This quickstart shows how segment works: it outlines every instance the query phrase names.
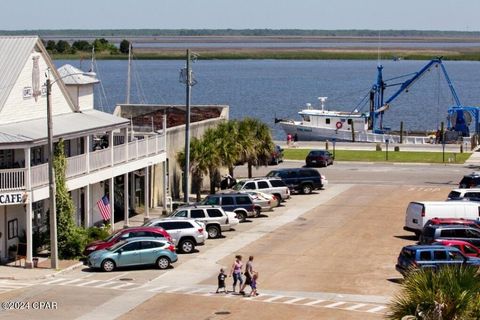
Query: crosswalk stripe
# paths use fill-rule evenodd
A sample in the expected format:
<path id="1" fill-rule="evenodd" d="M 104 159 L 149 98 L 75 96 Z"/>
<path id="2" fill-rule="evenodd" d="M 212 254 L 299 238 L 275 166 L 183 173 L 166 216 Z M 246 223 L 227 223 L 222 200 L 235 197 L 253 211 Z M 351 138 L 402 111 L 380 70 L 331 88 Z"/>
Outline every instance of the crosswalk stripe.
<path id="1" fill-rule="evenodd" d="M 104 282 L 98 285 L 92 286 L 96 288 L 103 287 L 118 283 L 119 282 L 113 281 L 108 281 Z"/>
<path id="2" fill-rule="evenodd" d="M 387 308 L 386 306 L 379 306 L 372 308 L 366 311 L 366 312 L 373 313 L 374 313 Z"/>
<path id="3" fill-rule="evenodd" d="M 125 287 L 134 285 L 134 283 L 124 283 L 122 284 L 121 284 L 117 286 L 112 287 L 112 289 L 120 289 Z"/>
<path id="4" fill-rule="evenodd" d="M 0 288 L 12 289 L 23 288 L 23 287 L 27 287 L 28 286 L 24 286 L 13 284 L 0 284 Z"/>
<path id="5" fill-rule="evenodd" d="M 66 280 L 65 278 L 58 278 L 60 279 L 56 279 L 49 281 L 42 283 L 44 284 L 51 284 L 59 282 Z"/>
<path id="6" fill-rule="evenodd" d="M 82 279 L 72 279 L 74 280 L 65 281 L 67 282 L 58 283 L 58 285 L 65 285 L 70 284 L 84 280 Z"/>
<path id="7" fill-rule="evenodd" d="M 34 284 L 30 283 L 17 282 L 15 281 L 14 283 L 8 282 L 6 282 L 0 281 L 0 286 L 6 285 L 10 285 L 25 286 L 31 286 Z"/>
<path id="8" fill-rule="evenodd" d="M 348 310 L 355 310 L 365 306 L 367 306 L 367 304 L 359 303 L 360 304 L 356 304 L 347 308 L 344 309 Z"/>
<path id="9" fill-rule="evenodd" d="M 326 300 L 316 300 L 303 304 L 304 305 L 311 306 L 317 304 L 318 304 L 325 301 Z"/>
<path id="10" fill-rule="evenodd" d="M 344 304 L 346 304 L 346 302 L 337 302 L 327 305 L 326 305 L 323 307 L 330 308 L 334 308 Z"/>
<path id="11" fill-rule="evenodd" d="M 86 285 L 98 282 L 100 282 L 100 280 L 91 280 L 89 281 L 75 285 L 78 286 L 86 286 Z"/>
<path id="12" fill-rule="evenodd" d="M 266 302 L 272 302 L 276 300 L 278 300 L 282 298 L 284 298 L 284 296 L 274 296 L 274 297 L 264 300 L 261 301 Z"/>
<path id="13" fill-rule="evenodd" d="M 205 289 L 197 289 L 193 290 L 185 293 L 188 294 L 193 294 L 205 291 Z"/>
<path id="14" fill-rule="evenodd" d="M 169 286 L 159 286 L 161 287 L 157 287 L 153 289 L 151 289 L 148 291 L 155 292 L 161 292 L 164 290 L 162 289 L 169 288 Z"/>
<path id="15" fill-rule="evenodd" d="M 182 291 L 189 288 L 184 287 L 179 287 L 171 290 L 165 291 L 165 293 L 172 293 Z"/>
<path id="16" fill-rule="evenodd" d="M 296 298 L 283 302 L 286 304 L 292 304 L 299 301 L 306 299 L 304 298 Z"/>

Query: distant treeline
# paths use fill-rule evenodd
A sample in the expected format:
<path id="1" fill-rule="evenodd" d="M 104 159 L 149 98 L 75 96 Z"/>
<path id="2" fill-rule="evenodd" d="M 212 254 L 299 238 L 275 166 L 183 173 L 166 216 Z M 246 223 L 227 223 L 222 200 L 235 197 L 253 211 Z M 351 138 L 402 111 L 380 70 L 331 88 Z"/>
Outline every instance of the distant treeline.
<path id="1" fill-rule="evenodd" d="M 461 37 L 471 38 L 480 36 L 480 31 L 445 31 L 423 30 L 318 30 L 294 29 L 116 29 L 96 30 L 74 29 L 67 29 L 63 30 L 20 30 L 16 31 L 0 30 L 0 35 L 19 35 L 32 34 L 44 37 L 54 36 L 77 37 L 93 36 L 94 37 L 123 37 L 146 36 L 308 36 L 349 37 L 376 37 L 380 36 L 385 37 Z"/>
<path id="2" fill-rule="evenodd" d="M 122 40 L 118 49 L 114 44 L 113 44 L 104 38 L 99 38 L 101 39 L 96 39 L 90 43 L 90 42 L 84 40 L 80 40 L 74 41 L 71 45 L 68 41 L 60 40 L 56 42 L 53 40 L 47 40 L 41 39 L 45 47 L 50 54 L 75 54 L 80 51 L 81 52 L 91 52 L 93 47 L 97 53 L 108 53 L 112 55 L 128 53 L 130 43 L 126 40 Z"/>

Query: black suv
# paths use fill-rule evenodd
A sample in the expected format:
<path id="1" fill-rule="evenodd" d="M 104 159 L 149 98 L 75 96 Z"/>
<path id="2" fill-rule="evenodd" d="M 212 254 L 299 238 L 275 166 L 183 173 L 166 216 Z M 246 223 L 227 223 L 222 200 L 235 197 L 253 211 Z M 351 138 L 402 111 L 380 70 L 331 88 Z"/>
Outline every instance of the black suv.
<path id="1" fill-rule="evenodd" d="M 480 173 L 478 172 L 474 172 L 468 175 L 465 175 L 462 179 L 459 184 L 459 188 L 472 188 L 479 187 L 480 185 Z"/>
<path id="2" fill-rule="evenodd" d="M 220 193 L 216 194 L 209 195 L 199 204 L 206 205 L 216 205 L 221 206 L 224 211 L 231 211 L 235 213 L 237 217 L 240 221 L 245 221 L 247 217 L 252 217 L 256 215 L 253 202 L 251 197 L 247 194 L 243 193 Z"/>
<path id="3" fill-rule="evenodd" d="M 306 194 L 310 194 L 314 190 L 323 188 L 326 183 L 323 176 L 315 169 L 305 168 L 288 168 L 284 169 L 278 169 L 270 171 L 266 176 L 269 177 L 278 177 L 282 179 L 291 191 L 295 191 L 300 192 Z"/>
<path id="4" fill-rule="evenodd" d="M 480 246 L 480 230 L 474 227 L 459 225 L 429 225 L 424 228 L 420 240 L 422 244 L 430 244 L 437 240 L 457 240 L 466 241 L 476 246 Z"/>
<path id="5" fill-rule="evenodd" d="M 307 168 L 308 167 L 319 166 L 326 167 L 329 165 L 333 165 L 334 157 L 329 151 L 325 150 L 311 150 L 305 159 Z"/>

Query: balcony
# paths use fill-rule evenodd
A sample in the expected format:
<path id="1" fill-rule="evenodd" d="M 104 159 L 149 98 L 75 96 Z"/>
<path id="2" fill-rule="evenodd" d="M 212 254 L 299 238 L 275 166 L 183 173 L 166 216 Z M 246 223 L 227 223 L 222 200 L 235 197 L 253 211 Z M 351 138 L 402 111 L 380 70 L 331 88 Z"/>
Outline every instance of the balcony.
<path id="1" fill-rule="evenodd" d="M 122 164 L 155 155 L 165 151 L 165 141 L 163 135 L 156 135 L 140 140 L 135 140 L 126 144 L 117 145 L 113 147 L 113 153 L 111 148 L 103 149 L 67 158 L 67 167 L 66 174 L 67 180 L 79 176 L 88 174 L 110 167 Z M 24 168 L 6 169 L 0 170 L 0 192 L 5 191 L 27 190 L 27 180 L 28 170 Z M 31 189 L 42 187 L 48 185 L 48 163 L 32 166 L 30 172 Z M 127 155 L 126 148 L 128 148 L 128 160 Z"/>

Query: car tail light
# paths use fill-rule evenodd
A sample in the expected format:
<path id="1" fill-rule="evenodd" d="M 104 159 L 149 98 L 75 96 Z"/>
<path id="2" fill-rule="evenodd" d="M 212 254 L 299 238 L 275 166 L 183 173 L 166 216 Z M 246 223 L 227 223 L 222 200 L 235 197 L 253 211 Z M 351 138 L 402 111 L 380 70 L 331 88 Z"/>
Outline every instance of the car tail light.
<path id="1" fill-rule="evenodd" d="M 204 231 L 204 229 L 203 228 L 199 228 L 198 231 L 201 235 Z"/>
<path id="2" fill-rule="evenodd" d="M 424 217 L 425 217 L 425 207 L 422 208 L 421 216 Z"/>
<path id="3" fill-rule="evenodd" d="M 229 219 L 228 216 L 225 223 L 228 224 L 229 224 Z"/>
<path id="4" fill-rule="evenodd" d="M 268 205 L 272 204 L 271 203 L 270 199 L 268 202 Z"/>
<path id="5" fill-rule="evenodd" d="M 167 249 L 171 251 L 171 252 L 175 252 L 175 246 L 172 244 L 171 243 Z"/>

